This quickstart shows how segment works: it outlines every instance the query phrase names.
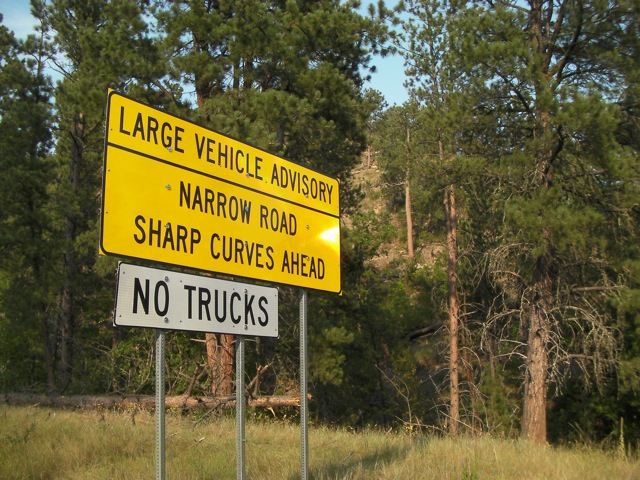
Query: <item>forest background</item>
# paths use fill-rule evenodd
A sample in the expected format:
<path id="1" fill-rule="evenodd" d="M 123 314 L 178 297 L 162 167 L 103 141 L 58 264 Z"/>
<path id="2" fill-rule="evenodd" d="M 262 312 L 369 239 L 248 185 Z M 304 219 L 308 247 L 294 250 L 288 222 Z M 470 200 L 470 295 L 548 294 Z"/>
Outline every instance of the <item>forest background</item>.
<path id="1" fill-rule="evenodd" d="M 0 29 L 0 390 L 54 394 L 133 394 L 153 392 L 153 331 L 112 327 L 117 259 L 97 255 L 106 97 L 108 87 L 341 180 L 342 232 L 342 295 L 312 292 L 309 299 L 310 406 L 314 422 L 456 434 L 461 432 L 524 437 L 539 441 L 637 442 L 640 426 L 640 310 L 638 232 L 640 193 L 638 153 L 639 47 L 640 10 L 636 1 L 406 1 L 390 10 L 381 2 L 364 13 L 357 1 L 291 1 L 32 0 L 36 29 L 26 40 L 19 40 L 5 24 Z M 233 336 L 174 332 L 167 336 L 167 393 L 221 397 L 233 392 Z M 252 397 L 298 392 L 297 290 L 280 286 L 280 338 L 252 340 L 246 357 Z M 403 55 L 410 100 L 389 108 L 379 92 L 365 89 L 375 55 Z"/>

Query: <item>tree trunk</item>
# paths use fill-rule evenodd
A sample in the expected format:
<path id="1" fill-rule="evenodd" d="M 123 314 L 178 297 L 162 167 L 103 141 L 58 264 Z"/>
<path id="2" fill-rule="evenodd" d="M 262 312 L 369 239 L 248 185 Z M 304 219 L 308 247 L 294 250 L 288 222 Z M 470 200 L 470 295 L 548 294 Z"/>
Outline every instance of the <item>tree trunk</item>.
<path id="1" fill-rule="evenodd" d="M 222 350 L 221 348 L 222 370 L 223 376 L 220 383 L 220 390 L 219 395 L 223 396 L 228 395 L 232 395 L 234 392 L 234 375 L 235 353 L 235 335 L 223 334 L 221 337 Z"/>
<path id="2" fill-rule="evenodd" d="M 521 431 L 522 437 L 541 443 L 545 443 L 547 439 L 546 412 L 548 354 L 546 345 L 548 334 L 545 317 L 538 308 L 534 308 L 530 318 L 527 342 L 527 355 L 525 375 L 523 412 L 522 417 L 522 427 Z"/>
<path id="3" fill-rule="evenodd" d="M 58 385 L 60 392 L 64 393 L 71 383 L 73 367 L 73 343 L 75 330 L 74 295 L 77 272 L 77 264 L 75 247 L 76 225 L 76 220 L 70 212 L 65 229 L 65 237 L 66 251 L 64 255 L 64 276 L 63 289 L 61 295 L 61 307 L 59 321 L 60 336 L 59 373 Z M 71 191 L 74 195 L 79 190 L 81 162 L 83 158 L 84 140 L 84 115 L 81 111 L 76 117 L 73 131 L 71 135 L 71 146 L 69 178 Z"/>
<path id="4" fill-rule="evenodd" d="M 211 394 L 216 397 L 219 389 L 219 380 L 221 377 L 219 358 L 217 351 L 219 348 L 217 336 L 212 333 L 205 333 L 205 342 L 207 354 L 207 362 L 211 383 Z"/>
<path id="5" fill-rule="evenodd" d="M 444 205 L 446 225 L 448 261 L 447 267 L 448 289 L 449 317 L 450 352 L 449 370 L 450 384 L 450 431 L 451 435 L 457 435 L 460 419 L 459 366 L 458 332 L 460 307 L 457 292 L 457 231 L 456 202 L 454 186 L 450 185 L 445 188 L 444 199 Z"/>
<path id="6" fill-rule="evenodd" d="M 548 226 L 544 228 L 545 253 L 535 259 L 529 297 L 528 302 L 522 309 L 528 309 L 527 351 L 526 356 L 521 436 L 539 443 L 545 443 L 547 439 L 546 410 L 548 383 L 549 352 L 548 345 L 550 326 L 548 315 L 549 309 L 549 300 L 552 295 L 551 267 L 551 237 Z M 543 101 L 551 95 L 549 65 L 550 60 L 548 39 L 545 35 L 543 6 L 544 0 L 535 0 L 530 3 L 531 33 L 530 39 L 535 56 L 535 68 L 537 75 L 534 80 L 536 125 L 534 134 L 539 144 L 534 188 L 543 190 L 550 188 L 554 175 L 554 161 L 561 147 L 552 131 L 551 113 Z"/>
<path id="7" fill-rule="evenodd" d="M 204 335 L 207 352 L 207 361 L 212 382 L 211 387 L 211 392 L 214 397 L 232 395 L 234 391 L 234 386 L 233 382 L 234 374 L 235 340 L 233 335 L 214 334 L 208 333 Z"/>
<path id="8" fill-rule="evenodd" d="M 55 340 L 56 322 L 48 314 L 45 309 L 43 309 L 44 313 L 41 322 L 41 328 L 40 332 L 42 341 L 44 346 L 44 355 L 47 378 L 47 389 L 49 393 L 55 392 L 56 388 L 56 354 L 55 356 L 56 344 Z"/>
<path id="9" fill-rule="evenodd" d="M 211 392 L 214 397 L 233 394 L 234 388 L 234 373 L 235 341 L 233 335 L 216 334 L 206 333 L 205 340 L 207 355 L 207 361 L 211 378 Z M 199 109 L 205 110 L 206 100 L 211 97 L 211 85 L 204 79 L 196 77 L 195 83 L 197 102 Z M 207 49 L 205 44 L 200 42 L 195 32 L 192 32 L 193 46 L 195 54 Z M 240 87 L 235 82 L 239 80 L 239 71 L 237 67 L 234 73 L 234 88 Z"/>
<path id="10" fill-rule="evenodd" d="M 457 291 L 457 221 L 455 188 L 452 184 L 445 187 L 443 204 L 444 210 L 448 259 L 447 268 L 448 290 L 449 322 L 450 348 L 449 368 L 450 392 L 450 435 L 457 435 L 460 420 L 459 365 L 458 330 L 460 306 Z M 438 137 L 439 159 L 442 164 L 445 159 L 444 145 L 441 131 L 438 129 Z"/>
<path id="11" fill-rule="evenodd" d="M 411 159 L 410 136 L 411 132 L 410 127 L 407 127 L 407 135 L 406 139 L 407 143 L 407 152 L 408 154 L 406 166 L 405 185 L 405 205 L 407 229 L 407 238 L 408 254 L 409 258 L 414 258 L 413 228 L 412 220 L 411 197 L 411 188 L 410 184 L 411 180 L 411 171 L 410 167 Z"/>
<path id="12" fill-rule="evenodd" d="M 411 198 L 411 191 L 409 175 L 407 171 L 407 176 L 405 188 L 405 207 L 406 211 L 407 233 L 407 238 L 408 254 L 409 258 L 414 258 L 413 228 L 412 223 Z"/>

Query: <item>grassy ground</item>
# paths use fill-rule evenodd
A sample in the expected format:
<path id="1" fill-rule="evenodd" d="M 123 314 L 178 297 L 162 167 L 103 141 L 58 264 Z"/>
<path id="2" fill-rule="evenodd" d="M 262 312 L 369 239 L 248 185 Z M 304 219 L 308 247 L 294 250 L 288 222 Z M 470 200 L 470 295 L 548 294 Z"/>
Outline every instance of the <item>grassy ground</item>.
<path id="1" fill-rule="evenodd" d="M 309 436 L 309 477 L 315 479 L 570 479 L 582 480 L 597 479 L 640 479 L 640 464 L 637 460 L 621 459 L 612 454 L 584 447 L 568 449 L 534 445 L 526 442 L 483 438 L 444 439 L 429 437 L 412 437 L 375 431 L 360 433 L 311 426 Z M 0 410 L 0 479 L 155 479 L 155 426 L 153 413 L 124 413 L 85 411 L 75 412 L 1 405 Z M 236 479 L 235 446 L 235 424 L 232 418 L 198 422 L 175 414 L 166 413 L 166 479 Z M 300 479 L 300 427 L 287 423 L 246 421 L 246 470 L 248 479 Z"/>

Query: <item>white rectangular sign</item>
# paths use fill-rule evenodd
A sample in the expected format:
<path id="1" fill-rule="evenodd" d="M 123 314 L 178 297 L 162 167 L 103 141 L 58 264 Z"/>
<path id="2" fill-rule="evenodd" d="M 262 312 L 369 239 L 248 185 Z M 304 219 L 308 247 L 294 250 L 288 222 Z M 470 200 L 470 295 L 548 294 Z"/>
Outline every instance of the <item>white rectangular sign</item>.
<path id="1" fill-rule="evenodd" d="M 114 324 L 118 326 L 131 326 L 175 330 L 183 330 L 253 336 L 278 337 L 278 290 L 274 288 L 226 281 L 209 277 L 186 274 L 146 267 L 120 263 L 118 270 L 118 282 Z"/>

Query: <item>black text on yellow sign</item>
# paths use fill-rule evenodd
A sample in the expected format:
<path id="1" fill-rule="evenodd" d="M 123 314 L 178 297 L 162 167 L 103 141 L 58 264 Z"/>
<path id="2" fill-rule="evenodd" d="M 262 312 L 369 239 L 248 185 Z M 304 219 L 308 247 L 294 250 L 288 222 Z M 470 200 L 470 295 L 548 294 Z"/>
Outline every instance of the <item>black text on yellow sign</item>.
<path id="1" fill-rule="evenodd" d="M 340 231 L 337 181 L 257 149 L 111 92 L 109 96 L 101 226 L 101 248 L 104 253 L 156 261 L 175 265 L 309 288 L 336 292 L 340 291 Z"/>
<path id="2" fill-rule="evenodd" d="M 339 216 L 339 200 L 337 180 L 283 159 L 267 152 L 130 99 L 112 91 L 108 99 L 108 117 L 107 142 L 143 154 L 231 182 L 332 215 Z"/>

